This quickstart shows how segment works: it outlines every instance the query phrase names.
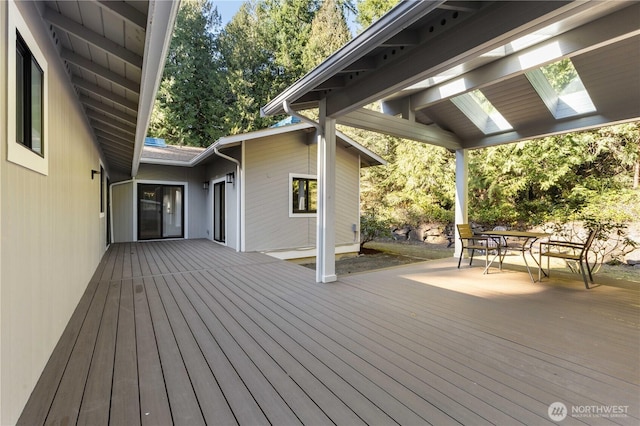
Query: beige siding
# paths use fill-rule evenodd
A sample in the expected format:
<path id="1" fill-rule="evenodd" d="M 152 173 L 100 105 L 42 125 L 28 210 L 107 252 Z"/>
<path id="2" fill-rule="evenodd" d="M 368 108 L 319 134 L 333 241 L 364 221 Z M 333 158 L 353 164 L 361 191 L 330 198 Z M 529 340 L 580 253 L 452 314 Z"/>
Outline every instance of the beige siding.
<path id="1" fill-rule="evenodd" d="M 49 90 L 49 124 L 48 177 L 7 161 L 6 107 L 7 63 L 7 4 L 0 1 L 0 109 L 0 145 L 0 225 L 2 232 L 0 247 L 0 310 L 1 314 L 0 357 L 0 424 L 11 424 L 16 421 L 41 372 L 106 248 L 105 217 L 100 215 L 99 192 L 99 178 L 91 180 L 91 169 L 99 169 L 99 157 L 75 94 L 43 24 L 32 3 L 22 2 L 18 5 L 47 59 Z"/>
<path id="2" fill-rule="evenodd" d="M 317 159 L 317 145 L 309 142 L 309 134 L 299 133 L 274 137 L 267 140 L 247 141 L 245 156 L 246 192 L 245 197 L 246 251 L 255 251 L 302 248 L 315 246 L 316 217 L 289 217 L 289 173 L 316 175 Z M 344 149 L 338 147 L 336 169 L 336 245 L 350 244 L 356 241 L 352 229 L 353 223 L 359 228 L 359 157 Z"/>
<path id="3" fill-rule="evenodd" d="M 353 149 L 349 150 L 338 147 L 336 153 L 336 217 L 335 224 L 336 240 L 336 245 L 351 244 L 358 242 L 359 234 L 354 235 L 353 228 L 354 224 L 359 231 L 359 158 L 357 154 Z"/>
<path id="4" fill-rule="evenodd" d="M 246 185 L 245 204 L 245 222 L 246 226 L 245 251 L 252 251 L 306 247 L 315 245 L 315 218 L 298 217 L 289 219 L 289 173 L 316 174 L 316 145 L 308 145 L 304 132 L 295 134 L 286 134 L 266 139 L 260 139 L 247 142 L 245 150 L 245 181 Z"/>
<path id="5" fill-rule="evenodd" d="M 128 182 L 117 184 L 112 186 L 112 212 L 113 240 L 117 243 L 134 241 L 134 195 L 132 182 Z"/>

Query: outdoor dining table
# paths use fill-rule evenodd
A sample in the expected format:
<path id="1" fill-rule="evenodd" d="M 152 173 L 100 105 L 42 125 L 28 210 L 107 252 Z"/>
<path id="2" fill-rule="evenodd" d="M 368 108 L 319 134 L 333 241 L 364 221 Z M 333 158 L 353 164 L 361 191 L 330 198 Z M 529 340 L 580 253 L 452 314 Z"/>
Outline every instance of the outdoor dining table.
<path id="1" fill-rule="evenodd" d="M 497 255 L 491 260 L 491 264 L 497 257 L 499 260 L 501 270 L 506 251 L 511 250 L 515 250 L 520 251 L 526 267 L 532 282 L 536 282 L 533 276 L 525 254 L 528 253 L 540 270 L 540 265 L 533 254 L 532 249 L 535 242 L 541 238 L 548 238 L 553 234 L 542 232 L 535 232 L 511 230 L 510 231 L 490 230 L 481 233 L 491 238 L 496 242 Z M 517 243 L 508 243 L 506 238 L 517 239 Z M 547 274 L 543 271 L 545 275 Z"/>

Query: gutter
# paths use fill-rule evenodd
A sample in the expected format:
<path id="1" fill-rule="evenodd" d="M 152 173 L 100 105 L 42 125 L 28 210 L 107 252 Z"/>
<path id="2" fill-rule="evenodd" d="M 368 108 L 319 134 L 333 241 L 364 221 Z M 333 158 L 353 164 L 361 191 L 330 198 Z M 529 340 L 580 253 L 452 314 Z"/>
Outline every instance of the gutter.
<path id="1" fill-rule="evenodd" d="M 389 39 L 408 26 L 414 23 L 443 4 L 445 0 L 435 1 L 405 1 L 401 2 L 360 34 L 354 38 L 326 59 L 319 65 L 282 92 L 270 102 L 260 109 L 261 117 L 276 115 L 282 111 L 282 106 L 287 102 L 294 102 L 306 93 L 343 69 L 369 53 L 383 42 Z"/>

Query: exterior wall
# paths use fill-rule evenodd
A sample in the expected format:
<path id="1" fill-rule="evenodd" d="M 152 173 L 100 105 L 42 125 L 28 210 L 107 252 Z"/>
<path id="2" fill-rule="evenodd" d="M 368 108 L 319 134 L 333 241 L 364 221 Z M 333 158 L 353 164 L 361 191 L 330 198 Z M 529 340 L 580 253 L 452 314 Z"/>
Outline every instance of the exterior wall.
<path id="1" fill-rule="evenodd" d="M 113 185 L 112 189 L 113 211 L 113 230 L 114 242 L 129 242 L 137 239 L 136 190 L 138 183 L 151 182 L 155 181 L 166 183 L 173 182 L 186 183 L 185 190 L 186 194 L 185 217 L 186 232 L 185 237 L 193 239 L 198 238 L 208 238 L 206 218 L 207 204 L 206 206 L 207 194 L 202 188 L 205 177 L 205 169 L 201 167 L 192 168 L 145 164 L 140 164 L 138 175 L 132 182 Z"/>
<path id="2" fill-rule="evenodd" d="M 77 99 L 44 25 L 32 2 L 19 2 L 18 6 L 47 61 L 48 99 L 48 174 L 44 175 L 7 161 L 7 109 L 8 105 L 7 80 L 7 2 L 0 2 L 0 149 L 0 226 L 2 233 L 0 250 L 0 424 L 12 424 L 16 422 L 30 394 L 98 264 L 106 248 L 106 215 L 99 213 L 100 178 L 91 179 L 91 169 L 99 170 L 99 155 Z"/>
<path id="3" fill-rule="evenodd" d="M 283 135 L 265 140 L 255 140 L 246 142 L 245 155 L 245 227 L 245 251 L 261 251 L 299 249 L 315 246 L 316 232 L 316 217 L 289 217 L 289 174 L 316 175 L 317 159 L 317 145 L 312 142 L 312 134 L 296 133 Z M 354 235 L 352 228 L 353 223 L 359 230 L 359 157 L 341 147 L 337 147 L 336 156 L 337 189 L 336 206 L 336 246 L 358 243 L 359 234 Z"/>
<path id="4" fill-rule="evenodd" d="M 114 184 L 111 189 L 112 199 L 112 228 L 113 230 L 112 236 L 114 243 L 125 242 L 129 242 L 134 241 L 134 194 L 132 181 L 128 181 L 122 183 Z"/>

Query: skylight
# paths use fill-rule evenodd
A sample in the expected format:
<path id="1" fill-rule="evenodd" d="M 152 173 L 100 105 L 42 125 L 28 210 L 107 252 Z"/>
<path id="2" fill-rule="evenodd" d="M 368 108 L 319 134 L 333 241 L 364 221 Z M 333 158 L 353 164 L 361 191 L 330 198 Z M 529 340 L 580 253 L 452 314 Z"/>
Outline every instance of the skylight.
<path id="1" fill-rule="evenodd" d="M 547 65 L 537 69 L 527 72 L 526 75 L 534 88 L 542 99 L 549 110 L 556 119 L 560 119 L 597 111 L 590 97 L 571 60 L 567 58 Z"/>
<path id="2" fill-rule="evenodd" d="M 509 123 L 485 96 L 479 89 L 451 98 L 451 100 L 484 134 L 491 134 L 514 129 Z"/>

